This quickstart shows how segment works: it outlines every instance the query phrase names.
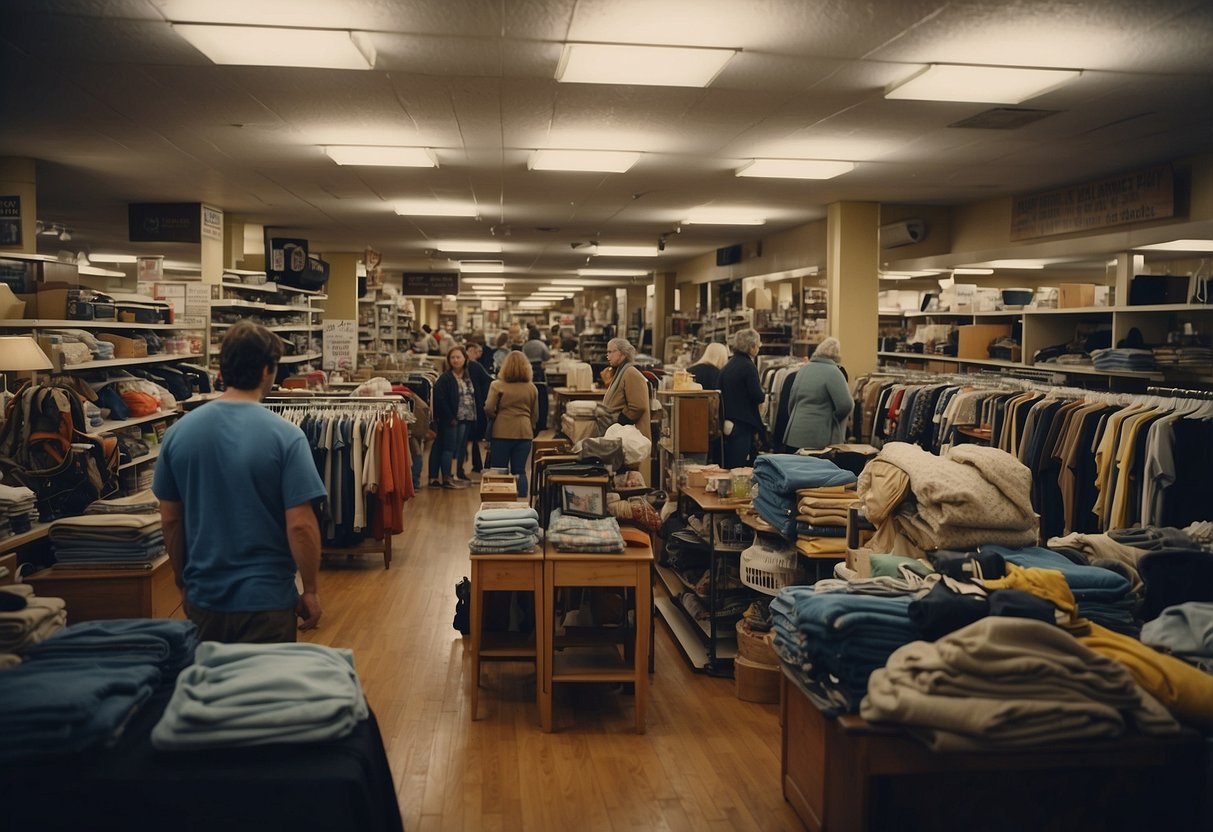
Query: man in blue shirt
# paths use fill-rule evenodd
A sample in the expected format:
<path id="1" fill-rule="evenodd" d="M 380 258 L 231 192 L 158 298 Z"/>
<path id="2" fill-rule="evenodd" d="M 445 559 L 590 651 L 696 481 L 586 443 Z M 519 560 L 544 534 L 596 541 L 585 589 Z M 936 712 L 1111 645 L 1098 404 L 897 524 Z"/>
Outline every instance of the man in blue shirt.
<path id="1" fill-rule="evenodd" d="M 188 617 L 198 626 L 200 639 L 227 642 L 262 643 L 296 641 L 296 617 L 302 619 L 299 629 L 315 628 L 323 612 L 317 592 L 321 539 L 313 503 L 327 496 L 302 429 L 259 405 L 273 383 L 283 346 L 277 337 L 263 326 L 242 320 L 228 330 L 220 350 L 220 369 L 227 388 L 221 397 L 184 416 L 167 431 L 155 470 L 153 490 L 159 499 L 164 538 Z M 296 593 L 295 571 L 302 579 L 303 595 Z"/>

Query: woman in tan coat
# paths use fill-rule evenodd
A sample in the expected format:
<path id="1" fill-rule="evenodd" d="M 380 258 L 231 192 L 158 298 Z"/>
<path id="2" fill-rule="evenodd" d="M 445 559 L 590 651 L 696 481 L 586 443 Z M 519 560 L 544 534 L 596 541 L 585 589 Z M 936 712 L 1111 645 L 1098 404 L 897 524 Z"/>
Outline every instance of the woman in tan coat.
<path id="1" fill-rule="evenodd" d="M 634 425 L 651 441 L 650 390 L 648 383 L 639 369 L 634 366 L 635 349 L 625 338 L 615 338 L 608 341 L 607 358 L 612 372 L 610 382 L 601 407 L 609 413 L 613 421 L 625 425 Z"/>
<path id="2" fill-rule="evenodd" d="M 505 358 L 498 377 L 490 384 L 484 408 L 486 415 L 491 421 L 489 464 L 496 468 L 508 468 L 517 478 L 518 497 L 527 497 L 527 461 L 531 448 L 539 413 L 537 388 L 532 382 L 532 367 L 521 351 L 511 351 Z"/>

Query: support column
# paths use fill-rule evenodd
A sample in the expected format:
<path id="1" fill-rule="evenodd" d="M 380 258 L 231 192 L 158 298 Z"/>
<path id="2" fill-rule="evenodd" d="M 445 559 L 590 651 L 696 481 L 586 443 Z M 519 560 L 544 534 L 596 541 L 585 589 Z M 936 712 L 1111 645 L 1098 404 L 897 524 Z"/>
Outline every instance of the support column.
<path id="1" fill-rule="evenodd" d="M 324 311 L 324 319 L 329 320 L 358 320 L 357 295 L 357 268 L 362 257 L 361 253 L 327 252 L 319 256 L 330 264 L 329 280 L 325 288 L 326 300 L 318 304 Z"/>
<path id="2" fill-rule="evenodd" d="M 878 239 L 879 207 L 878 203 L 831 203 L 827 209 L 827 265 L 829 330 L 841 343 L 842 362 L 851 378 L 877 368 L 879 243 Z"/>
<path id="3" fill-rule="evenodd" d="M 665 350 L 665 341 L 669 333 L 667 329 L 667 319 L 674 314 L 674 302 L 676 274 L 672 272 L 662 272 L 654 274 L 655 293 L 654 298 L 654 319 L 652 323 L 653 335 L 653 353 L 656 358 L 663 359 Z"/>
<path id="4" fill-rule="evenodd" d="M 0 197 L 16 197 L 20 204 L 20 244 L 0 241 L 0 250 L 28 253 L 37 253 L 37 238 L 35 225 L 37 213 L 36 168 L 34 159 L 21 157 L 0 157 Z"/>

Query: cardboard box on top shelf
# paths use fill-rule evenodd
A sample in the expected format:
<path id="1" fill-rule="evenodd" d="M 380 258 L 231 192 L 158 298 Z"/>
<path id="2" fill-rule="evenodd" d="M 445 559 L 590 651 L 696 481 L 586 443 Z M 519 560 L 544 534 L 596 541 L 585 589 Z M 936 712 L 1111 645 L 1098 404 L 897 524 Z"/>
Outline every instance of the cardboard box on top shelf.
<path id="1" fill-rule="evenodd" d="M 56 283 L 47 283 L 39 285 L 36 293 L 37 305 L 36 318 L 43 320 L 66 320 L 69 296 L 80 291 L 80 287 L 58 282 Z"/>
<path id="2" fill-rule="evenodd" d="M 958 335 L 958 345 L 957 358 L 984 359 L 989 359 L 988 346 L 998 338 L 1011 335 L 1012 327 L 1007 324 L 974 324 L 957 327 Z"/>
<path id="3" fill-rule="evenodd" d="M 1095 302 L 1095 283 L 1062 283 L 1059 287 L 1059 308 L 1081 308 L 1093 306 Z"/>
<path id="4" fill-rule="evenodd" d="M 138 358 L 147 356 L 147 342 L 139 338 L 129 338 L 119 335 L 108 333 L 97 333 L 97 338 L 114 344 L 114 358 Z"/>

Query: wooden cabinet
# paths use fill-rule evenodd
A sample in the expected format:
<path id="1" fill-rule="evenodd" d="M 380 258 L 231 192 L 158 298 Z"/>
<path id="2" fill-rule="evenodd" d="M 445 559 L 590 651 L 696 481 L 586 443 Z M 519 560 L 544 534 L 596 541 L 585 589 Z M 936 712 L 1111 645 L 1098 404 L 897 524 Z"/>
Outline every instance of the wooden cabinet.
<path id="1" fill-rule="evenodd" d="M 184 618 L 180 592 L 176 586 L 169 558 L 164 555 L 154 562 L 151 569 L 68 569 L 53 567 L 26 577 L 37 595 L 59 597 L 65 600 L 69 624 L 87 620 L 129 618 Z"/>

